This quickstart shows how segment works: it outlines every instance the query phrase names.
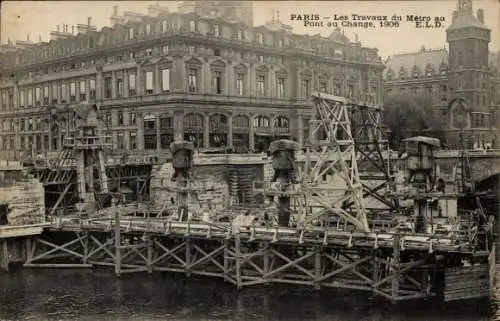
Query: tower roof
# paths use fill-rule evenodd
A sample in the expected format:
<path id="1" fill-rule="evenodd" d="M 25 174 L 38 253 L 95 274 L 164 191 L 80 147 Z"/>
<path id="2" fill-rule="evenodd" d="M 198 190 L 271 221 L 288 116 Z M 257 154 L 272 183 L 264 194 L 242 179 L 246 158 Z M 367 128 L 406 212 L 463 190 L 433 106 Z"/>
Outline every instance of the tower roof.
<path id="1" fill-rule="evenodd" d="M 485 25 L 474 16 L 473 11 L 472 4 L 472 0 L 458 0 L 457 6 L 457 10 L 453 14 L 452 24 L 450 26 L 447 31 L 455 30 L 464 28 L 473 27 L 483 29 L 488 29 Z"/>
<path id="2" fill-rule="evenodd" d="M 447 30 L 449 31 L 451 30 L 455 30 L 470 27 L 474 27 L 482 29 L 488 29 L 485 25 L 478 21 L 477 18 L 472 15 L 466 15 L 460 16 L 460 15 L 455 18 L 450 26 Z"/>

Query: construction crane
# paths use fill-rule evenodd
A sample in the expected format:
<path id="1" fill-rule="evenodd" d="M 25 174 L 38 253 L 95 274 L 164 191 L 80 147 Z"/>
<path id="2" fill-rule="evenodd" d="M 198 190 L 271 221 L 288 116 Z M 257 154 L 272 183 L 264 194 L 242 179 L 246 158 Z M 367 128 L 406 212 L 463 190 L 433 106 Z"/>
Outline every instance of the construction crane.
<path id="1" fill-rule="evenodd" d="M 102 121 L 98 114 L 98 108 L 96 104 L 82 103 L 72 105 L 56 106 L 51 108 L 49 122 L 53 135 L 61 136 L 62 149 L 55 160 L 48 160 L 49 168 L 38 178 L 45 184 L 66 186 L 48 214 L 53 214 L 63 200 L 66 194 L 70 192 L 70 187 L 76 184 L 76 206 L 79 213 L 93 213 L 103 207 L 103 203 L 110 197 L 108 183 L 105 170 L 105 161 L 103 153 L 105 148 L 109 148 L 112 146 L 106 143 L 106 137 L 102 136 Z M 67 135 L 62 135 L 65 128 Z M 73 173 L 73 168 L 77 169 Z"/>
<path id="2" fill-rule="evenodd" d="M 359 176 L 354 138 L 351 130 L 350 103 L 346 98 L 322 93 L 313 93 L 314 108 L 312 118 L 310 122 L 311 136 L 306 147 L 305 162 L 303 169 L 298 168 L 294 165 L 297 146 L 295 142 L 282 140 L 274 142 L 270 147 L 270 152 L 273 158 L 274 183 L 259 190 L 278 203 L 278 220 L 280 226 L 288 226 L 290 222 L 288 218 L 293 211 L 297 215 L 296 223 L 298 227 L 305 228 L 312 226 L 318 226 L 328 227 L 332 221 L 338 224 L 353 226 L 354 230 L 366 232 L 370 230 L 363 202 L 363 186 Z"/>

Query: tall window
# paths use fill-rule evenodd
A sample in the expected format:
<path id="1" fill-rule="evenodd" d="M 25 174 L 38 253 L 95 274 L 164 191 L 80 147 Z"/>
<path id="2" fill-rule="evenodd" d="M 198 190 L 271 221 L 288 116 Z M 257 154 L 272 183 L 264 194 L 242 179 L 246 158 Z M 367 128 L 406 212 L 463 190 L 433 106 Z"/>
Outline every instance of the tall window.
<path id="1" fill-rule="evenodd" d="M 302 93 L 304 98 L 308 98 L 310 95 L 310 80 L 308 79 L 303 79 L 302 82 Z"/>
<path id="2" fill-rule="evenodd" d="M 136 75 L 134 74 L 129 74 L 129 96 L 135 96 L 136 94 Z"/>
<path id="3" fill-rule="evenodd" d="M 257 91 L 259 95 L 263 96 L 265 93 L 265 77 L 264 75 L 261 75 L 257 76 Z"/>
<path id="4" fill-rule="evenodd" d="M 124 138 L 124 134 L 125 133 L 122 132 L 118 133 L 117 137 L 117 141 L 118 149 L 122 150 L 125 149 Z"/>
<path id="5" fill-rule="evenodd" d="M 137 147 L 137 140 L 136 133 L 132 132 L 131 134 L 130 132 L 129 142 L 130 148 L 131 150 L 135 150 Z"/>
<path id="6" fill-rule="evenodd" d="M 67 101 L 67 97 L 68 93 L 67 90 L 67 85 L 64 83 L 62 83 L 61 86 L 61 103 L 65 103 Z"/>
<path id="7" fill-rule="evenodd" d="M 118 125 L 124 125 L 124 118 L 123 113 L 124 112 L 120 111 L 118 113 Z"/>
<path id="8" fill-rule="evenodd" d="M 161 32 L 163 33 L 167 31 L 167 21 L 163 20 L 165 21 L 162 21 L 161 28 Z"/>
<path id="9" fill-rule="evenodd" d="M 327 82 L 325 81 L 321 81 L 320 84 L 319 88 L 320 92 L 322 92 L 326 93 L 327 91 Z"/>
<path id="10" fill-rule="evenodd" d="M 243 40 L 244 38 L 244 34 L 243 30 L 239 29 L 241 30 L 238 30 L 236 36 L 237 40 Z"/>
<path id="11" fill-rule="evenodd" d="M 97 99 L 96 98 L 96 87 L 95 79 L 91 79 L 89 82 L 89 95 L 91 100 Z"/>
<path id="12" fill-rule="evenodd" d="M 213 74 L 212 84 L 213 92 L 216 94 L 221 94 L 222 92 L 222 76 L 220 71 L 214 71 Z"/>
<path id="13" fill-rule="evenodd" d="M 41 97 L 41 89 L 40 87 L 36 87 L 35 90 L 35 105 L 40 105 Z"/>
<path id="14" fill-rule="evenodd" d="M 119 78 L 117 79 L 116 80 L 116 88 L 117 94 L 116 92 L 117 98 L 122 98 L 123 96 L 124 85 L 123 84 L 123 79 Z"/>
<path id="15" fill-rule="evenodd" d="M 238 95 L 243 96 L 244 94 L 244 74 L 242 73 L 238 73 L 237 76 L 236 83 L 236 87 Z"/>
<path id="16" fill-rule="evenodd" d="M 189 26 L 191 27 L 189 27 L 191 32 L 196 32 L 196 22 L 193 20 L 191 20 Z"/>
<path id="17" fill-rule="evenodd" d="M 151 26 L 152 25 L 148 24 L 146 26 L 146 35 L 150 35 L 151 33 Z"/>
<path id="18" fill-rule="evenodd" d="M 104 80 L 104 98 L 111 98 L 112 94 L 111 88 L 112 86 L 112 78 L 110 77 L 105 77 Z"/>
<path id="19" fill-rule="evenodd" d="M 76 101 L 76 84 L 75 82 L 71 82 L 70 85 L 70 101 L 72 102 Z"/>
<path id="20" fill-rule="evenodd" d="M 220 37 L 222 32 L 221 31 L 222 27 L 221 29 L 221 25 L 217 24 L 215 25 L 214 26 L 214 34 L 216 37 Z"/>
<path id="21" fill-rule="evenodd" d="M 162 87 L 162 91 L 166 92 L 170 91 L 170 70 L 167 68 L 161 70 Z"/>
<path id="22" fill-rule="evenodd" d="M 133 39 L 134 37 L 134 30 L 133 28 L 129 28 L 129 39 Z"/>
<path id="23" fill-rule="evenodd" d="M 136 123 L 136 114 L 134 112 L 130 112 L 129 115 L 130 116 L 129 125 L 134 125 L 135 127 Z"/>
<path id="24" fill-rule="evenodd" d="M 47 84 L 45 87 L 44 85 L 44 90 L 43 97 L 44 95 L 43 101 L 44 105 L 50 104 L 49 103 L 49 87 Z"/>
<path id="25" fill-rule="evenodd" d="M 348 84 L 347 89 L 347 95 L 350 99 L 351 98 L 354 96 L 354 85 L 352 84 Z"/>
<path id="26" fill-rule="evenodd" d="M 19 90 L 19 104 L 20 108 L 23 108 L 25 105 L 25 94 L 24 89 L 20 89 L 22 90 Z"/>
<path id="27" fill-rule="evenodd" d="M 153 94 L 153 72 L 151 71 L 147 71 L 146 74 L 146 94 Z"/>
<path id="28" fill-rule="evenodd" d="M 87 97 L 86 96 L 86 84 L 85 80 L 81 80 L 79 85 L 80 89 L 80 101 L 86 101 Z"/>
<path id="29" fill-rule="evenodd" d="M 196 92 L 198 91 L 197 84 L 197 69 L 193 68 L 190 68 L 188 74 L 188 91 L 191 92 Z"/>
<path id="30" fill-rule="evenodd" d="M 335 84 L 334 89 L 334 95 L 340 96 L 341 94 L 341 84 L 337 84 L 339 83 Z"/>
<path id="31" fill-rule="evenodd" d="M 257 33 L 257 43 L 259 44 L 263 44 L 264 42 L 264 38 L 262 33 Z"/>
<path id="32" fill-rule="evenodd" d="M 277 80 L 277 97 L 280 98 L 284 98 L 285 83 L 285 79 L 282 77 L 278 77 Z"/>
<path id="33" fill-rule="evenodd" d="M 29 107 L 33 106 L 33 89 L 31 88 L 28 89 L 28 95 L 27 93 L 28 97 L 27 106 Z"/>
<path id="34" fill-rule="evenodd" d="M 7 101 L 7 94 L 4 90 L 4 93 L 3 91 L 1 95 L 2 101 L 2 109 L 6 109 L 7 107 L 8 102 Z"/>

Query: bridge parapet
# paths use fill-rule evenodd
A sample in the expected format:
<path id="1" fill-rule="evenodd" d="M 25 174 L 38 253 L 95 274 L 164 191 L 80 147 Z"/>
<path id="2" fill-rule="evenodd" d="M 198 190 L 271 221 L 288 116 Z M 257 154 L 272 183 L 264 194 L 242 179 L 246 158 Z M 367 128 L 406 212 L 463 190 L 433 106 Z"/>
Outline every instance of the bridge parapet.
<path id="1" fill-rule="evenodd" d="M 474 181 L 479 182 L 495 174 L 500 173 L 500 150 L 472 150 L 466 152 L 468 156 L 472 171 L 472 177 Z M 441 175 L 445 180 L 452 179 L 454 168 L 460 165 L 460 160 L 461 152 L 457 150 L 443 150 L 436 153 L 437 162 L 440 168 Z"/>

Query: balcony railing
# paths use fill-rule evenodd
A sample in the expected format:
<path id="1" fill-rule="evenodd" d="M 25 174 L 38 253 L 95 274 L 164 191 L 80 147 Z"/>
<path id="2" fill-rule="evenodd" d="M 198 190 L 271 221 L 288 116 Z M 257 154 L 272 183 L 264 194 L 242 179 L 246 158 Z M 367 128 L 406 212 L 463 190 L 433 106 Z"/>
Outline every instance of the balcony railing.
<path id="1" fill-rule="evenodd" d="M 212 94 L 195 93 L 185 92 L 169 92 L 167 93 L 163 93 L 150 95 L 136 96 L 123 98 L 107 99 L 102 100 L 102 106 L 106 107 L 110 107 L 122 105 L 137 105 L 155 103 L 160 103 L 172 101 L 203 101 L 209 103 L 230 104 L 239 103 L 265 105 L 284 105 L 287 107 L 303 107 L 309 105 L 309 100 L 286 99 L 282 99 L 267 97 L 245 96 L 218 95 Z"/>

